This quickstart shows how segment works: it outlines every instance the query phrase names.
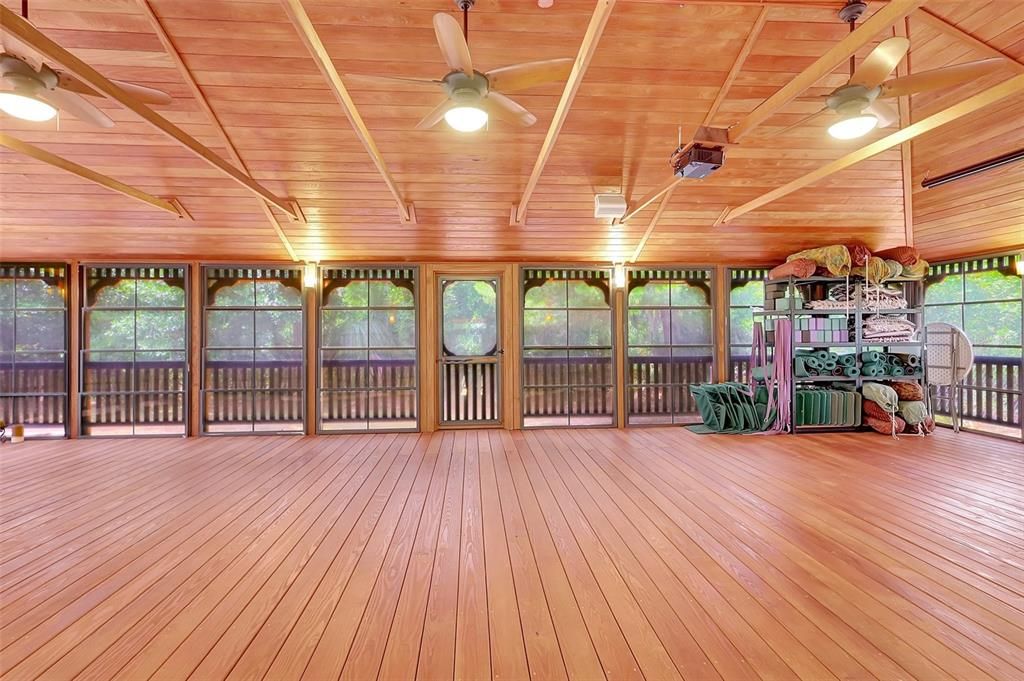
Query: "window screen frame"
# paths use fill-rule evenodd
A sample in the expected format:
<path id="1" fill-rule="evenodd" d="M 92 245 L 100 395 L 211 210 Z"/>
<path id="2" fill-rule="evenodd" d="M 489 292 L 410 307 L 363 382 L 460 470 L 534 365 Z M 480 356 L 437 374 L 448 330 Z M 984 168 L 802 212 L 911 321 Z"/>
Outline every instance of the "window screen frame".
<path id="1" fill-rule="evenodd" d="M 655 386 L 671 389 L 691 385 L 682 383 L 659 383 L 635 384 L 631 383 L 630 360 L 630 351 L 632 347 L 665 348 L 671 353 L 675 348 L 710 348 L 711 364 L 708 381 L 715 383 L 720 360 L 717 333 L 717 295 L 714 265 L 662 265 L 650 266 L 632 265 L 626 267 L 626 285 L 624 289 L 622 322 L 624 347 L 622 356 L 623 370 L 623 402 L 625 409 L 625 425 L 632 427 L 666 426 L 700 422 L 699 411 L 689 412 L 674 410 L 658 415 L 669 416 L 669 421 L 635 422 L 631 420 L 636 415 L 631 412 L 631 390 L 636 387 Z M 671 342 L 671 325 L 668 345 L 631 345 L 629 335 L 629 316 L 632 309 L 647 310 L 668 310 L 671 324 L 671 310 L 708 310 L 711 336 L 708 344 L 676 344 Z M 630 283 L 633 274 L 637 272 L 648 272 L 670 274 L 700 271 L 705 273 L 709 291 L 709 304 L 705 306 L 676 306 L 671 304 L 671 292 L 668 306 L 632 306 L 629 301 Z M 654 281 L 686 281 L 685 278 L 653 277 Z"/>
<path id="2" fill-rule="evenodd" d="M 964 413 L 960 413 L 962 430 L 1013 441 L 1024 441 L 1024 276 L 1019 275 L 1021 292 L 1019 298 L 980 300 L 967 300 L 967 275 L 979 272 L 999 270 L 998 262 L 1003 261 L 1005 267 L 1012 268 L 1024 257 L 1016 253 L 1002 253 L 997 255 L 979 256 L 946 260 L 931 264 L 923 286 L 921 306 L 926 325 L 929 310 L 941 308 L 955 308 L 959 310 L 960 328 L 965 328 L 965 315 L 969 307 L 994 303 L 1017 303 L 1021 311 L 1020 345 L 1008 345 L 993 343 L 972 342 L 976 355 L 984 356 L 984 348 L 1003 349 L 1018 349 L 1021 365 L 1018 371 L 1018 385 L 1016 389 L 995 388 L 966 385 L 960 388 L 962 408 L 965 403 L 967 393 L 973 392 L 978 396 L 991 393 L 997 396 L 1007 395 L 1011 404 L 1015 395 L 1018 403 L 1017 416 L 1019 424 L 1019 434 L 1015 436 L 972 426 Z M 953 302 L 927 303 L 928 288 L 932 278 L 941 274 L 960 277 L 959 300 Z M 938 425 L 949 427 L 953 425 L 943 422 Z"/>
<path id="3" fill-rule="evenodd" d="M 725 335 L 722 346 L 725 350 L 726 356 L 723 360 L 725 364 L 725 381 L 746 382 L 747 376 L 742 374 L 737 376 L 733 360 L 733 347 L 737 347 L 732 341 L 732 313 L 734 309 L 746 309 L 752 306 L 744 305 L 733 305 L 731 298 L 733 276 L 733 272 L 748 272 L 752 275 L 760 274 L 760 280 L 755 275 L 744 278 L 747 282 L 759 280 L 764 284 L 767 280 L 767 275 L 770 270 L 770 266 L 726 266 L 724 281 L 726 288 L 723 298 L 725 305 L 724 315 L 725 319 Z M 745 359 L 749 359 L 749 348 Z"/>
<path id="4" fill-rule="evenodd" d="M 307 288 L 304 284 L 304 272 L 301 265 L 289 264 L 261 263 L 257 264 L 218 263 L 201 265 L 200 280 L 203 290 L 200 325 L 199 423 L 198 433 L 202 437 L 292 435 L 304 435 L 309 417 L 307 406 L 307 394 L 310 386 L 306 377 L 308 360 L 307 345 L 309 341 L 307 332 L 308 304 Z M 224 350 L 225 348 L 209 348 L 208 313 L 212 310 L 252 310 L 254 315 L 259 310 L 298 310 L 301 314 L 300 333 L 301 345 L 276 348 L 259 348 L 256 344 L 254 325 L 254 342 L 252 348 L 255 363 L 255 352 L 262 349 L 274 349 L 298 351 L 301 357 L 300 389 L 284 388 L 264 390 L 253 387 L 242 390 L 210 389 L 206 384 L 208 350 Z M 276 392 L 287 393 L 299 390 L 299 404 L 300 428 L 292 430 L 270 429 L 258 430 L 254 427 L 260 422 L 254 418 L 246 422 L 253 426 L 248 430 L 210 431 L 207 416 L 206 394 L 210 392 L 244 392 L 254 396 L 262 392 Z M 254 282 L 261 280 L 255 273 L 259 271 L 282 271 L 293 272 L 300 283 L 301 304 L 297 306 L 258 307 L 254 298 L 252 306 L 210 306 L 209 301 L 208 288 L 212 270 L 252 270 Z"/>
<path id="5" fill-rule="evenodd" d="M 617 313 L 613 266 L 557 264 L 529 264 L 518 267 L 519 347 L 519 389 L 520 407 L 516 422 L 520 429 L 527 430 L 546 428 L 614 428 L 618 427 L 619 357 L 615 317 Z M 611 364 L 611 383 L 588 387 L 610 388 L 611 396 L 611 409 L 608 423 L 592 424 L 573 424 L 571 413 L 566 415 L 566 423 L 546 425 L 527 425 L 525 410 L 527 391 L 538 386 L 528 386 L 526 379 L 526 360 L 528 350 L 544 349 L 548 347 L 528 347 L 526 343 L 526 311 L 543 308 L 526 308 L 526 273 L 532 270 L 554 272 L 595 272 L 608 281 L 609 303 L 607 308 L 609 316 L 610 345 L 589 347 L 565 345 L 566 357 L 574 349 L 580 350 L 595 349 L 608 350 Z M 568 315 L 569 310 L 597 310 L 606 308 L 571 307 L 567 300 L 564 309 Z M 574 386 L 570 385 L 539 386 L 556 389 L 564 388 L 571 393 Z M 580 278 L 566 277 L 561 281 L 569 281 Z"/>
<path id="6" fill-rule="evenodd" d="M 316 375 L 313 388 L 316 394 L 315 416 L 316 420 L 316 433 L 324 435 L 351 435 L 367 433 L 397 433 L 420 432 L 422 423 L 421 382 L 421 348 L 420 309 L 422 280 L 420 267 L 416 265 L 372 265 L 330 262 L 317 266 L 315 343 L 316 351 Z M 322 385 L 323 354 L 325 350 L 340 349 L 344 348 L 325 348 L 323 340 L 323 311 L 344 310 L 411 310 L 414 318 L 414 371 L 414 386 L 410 389 L 404 389 L 412 392 L 416 415 L 414 427 L 403 428 L 328 429 L 324 428 L 322 400 L 325 390 Z M 366 307 L 339 308 L 324 306 L 323 287 L 327 270 L 377 271 L 396 270 L 410 270 L 413 284 L 413 299 L 411 307 L 393 307 L 371 306 L 368 298 Z M 398 348 L 382 348 L 371 345 L 368 337 L 366 349 L 367 353 L 373 350 L 408 350 L 405 346 Z M 364 392 L 368 394 L 373 391 L 368 387 L 364 389 L 338 390 L 328 390 L 325 392 Z"/>
<path id="7" fill-rule="evenodd" d="M 71 352 L 70 303 L 73 272 L 67 263 L 57 262 L 0 262 L 0 270 L 15 270 L 15 276 L 11 277 L 15 282 L 20 279 L 41 279 L 39 276 L 20 275 L 16 272 L 27 270 L 54 270 L 54 276 L 63 280 L 63 307 L 58 309 L 63 310 L 63 350 L 54 353 L 62 352 L 64 369 L 63 392 L 28 393 L 12 391 L 8 392 L 0 392 L 0 400 L 10 399 L 12 404 L 19 398 L 46 397 L 63 397 L 63 407 L 61 411 L 63 434 L 31 435 L 26 431 L 26 440 L 55 440 L 66 439 L 70 436 L 71 396 Z M 15 313 L 14 339 L 16 349 L 16 323 L 17 301 L 15 297 L 11 310 Z M 18 365 L 16 359 L 18 352 L 12 348 L 12 373 Z M 22 308 L 32 310 L 56 310 L 59 308 Z M 7 435 L 10 436 L 10 427 L 16 422 L 10 421 L 7 424 Z"/>
<path id="8" fill-rule="evenodd" d="M 80 286 L 79 315 L 78 380 L 79 393 L 77 397 L 79 406 L 78 421 L 79 437 L 83 439 L 92 438 L 114 439 L 127 438 L 188 438 L 190 422 L 192 364 L 191 359 L 192 340 L 191 327 L 191 272 L 188 263 L 89 263 L 80 263 L 78 275 Z M 88 312 L 97 310 L 133 311 L 136 320 L 139 311 L 160 311 L 181 310 L 184 314 L 184 348 L 180 350 L 152 350 L 152 352 L 183 352 L 185 369 L 182 391 L 153 391 L 139 392 L 135 385 L 135 355 L 139 353 L 137 335 L 131 351 L 112 351 L 111 352 L 132 352 L 132 390 L 115 392 L 105 391 L 86 392 L 86 355 L 93 351 L 87 346 Z M 183 307 L 139 307 L 137 293 L 134 307 L 90 307 L 88 303 L 88 282 L 90 270 L 103 268 L 116 270 L 167 269 L 182 269 L 184 303 Z M 130 395 L 132 409 L 131 434 L 88 434 L 85 418 L 85 399 L 93 395 L 112 395 L 117 394 Z M 138 406 L 140 396 L 149 394 L 182 395 L 183 404 L 182 433 L 134 433 L 138 422 Z"/>

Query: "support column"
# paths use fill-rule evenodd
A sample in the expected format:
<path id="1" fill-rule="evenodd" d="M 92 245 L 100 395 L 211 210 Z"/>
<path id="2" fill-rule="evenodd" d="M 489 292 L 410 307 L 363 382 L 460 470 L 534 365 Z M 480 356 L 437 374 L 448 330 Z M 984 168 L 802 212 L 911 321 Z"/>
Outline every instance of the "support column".
<path id="1" fill-rule="evenodd" d="M 713 305 L 715 365 L 712 377 L 717 382 L 729 381 L 729 303 L 730 297 L 728 268 L 724 266 L 716 266 L 713 271 Z"/>
<path id="2" fill-rule="evenodd" d="M 613 288 L 612 307 L 614 338 L 614 362 L 615 380 L 616 426 L 623 429 L 627 424 L 626 403 L 626 392 L 627 388 L 626 375 L 626 357 L 627 351 L 625 326 L 626 328 L 625 312 L 626 288 Z M 628 275 L 626 286 L 628 288 Z"/>
<path id="3" fill-rule="evenodd" d="M 189 297 L 187 311 L 189 322 L 189 345 L 188 400 L 188 416 L 187 433 L 191 438 L 201 435 L 202 396 L 201 392 L 203 364 L 202 359 L 203 347 L 203 310 L 205 299 L 205 282 L 201 264 L 197 261 L 191 261 L 188 268 L 189 284 Z"/>
<path id="4" fill-rule="evenodd" d="M 68 396 L 66 433 L 68 438 L 75 439 L 80 438 L 81 414 L 80 394 L 81 326 L 81 281 L 79 261 L 73 259 L 68 266 L 67 292 L 67 317 L 69 328 L 67 354 L 68 376 Z"/>
<path id="5" fill-rule="evenodd" d="M 318 347 L 319 297 L 321 278 L 318 265 L 317 267 L 317 283 L 312 286 L 304 286 L 305 328 L 305 419 L 304 432 L 308 435 L 315 435 L 318 427 L 317 407 L 318 401 L 318 368 L 317 355 Z"/>

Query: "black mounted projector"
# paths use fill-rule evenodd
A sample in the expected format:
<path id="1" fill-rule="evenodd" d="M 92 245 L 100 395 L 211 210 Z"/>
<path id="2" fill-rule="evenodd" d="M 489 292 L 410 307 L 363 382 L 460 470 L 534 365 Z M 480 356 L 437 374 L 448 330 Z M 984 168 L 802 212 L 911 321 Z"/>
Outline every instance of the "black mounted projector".
<path id="1" fill-rule="evenodd" d="M 723 165 L 725 153 L 723 147 L 709 147 L 698 144 L 694 144 L 688 147 L 680 147 L 672 154 L 671 163 L 676 177 L 688 179 L 703 179 L 718 169 Z"/>

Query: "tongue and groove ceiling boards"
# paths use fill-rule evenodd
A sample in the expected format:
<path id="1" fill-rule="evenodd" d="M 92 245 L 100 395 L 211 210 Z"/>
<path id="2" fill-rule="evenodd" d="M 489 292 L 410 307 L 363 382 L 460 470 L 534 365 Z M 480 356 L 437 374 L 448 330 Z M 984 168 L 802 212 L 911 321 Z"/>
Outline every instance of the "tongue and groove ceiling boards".
<path id="1" fill-rule="evenodd" d="M 174 197 L 194 220 L 185 220 L 4 148 L 0 154 L 0 257 L 11 258 L 282 260 L 293 258 L 328 260 L 437 260 L 603 261 L 770 262 L 798 248 L 857 237 L 878 248 L 905 241 L 904 158 L 898 146 L 723 224 L 723 214 L 894 131 L 891 127 L 845 143 L 826 135 L 827 117 L 781 132 L 821 106 L 816 102 L 791 101 L 729 149 L 725 167 L 706 180 L 681 182 L 664 205 L 657 202 L 621 226 L 593 219 L 593 194 L 619 191 L 636 200 L 670 179 L 669 154 L 710 116 L 708 125 L 732 126 L 849 33 L 835 15 L 842 2 L 805 1 L 716 3 L 619 0 L 613 7 L 532 195 L 524 224 L 510 225 L 512 206 L 521 199 L 562 96 L 564 81 L 516 92 L 514 98 L 539 119 L 528 129 L 494 119 L 484 131 L 462 135 L 441 124 L 427 131 L 413 128 L 439 101 L 435 89 L 346 79 L 346 73 L 438 78 L 449 71 L 437 47 L 432 20 L 435 12 L 457 12 L 451 0 L 305 0 L 301 3 L 374 142 L 357 133 L 280 0 L 148 0 L 170 44 L 161 41 L 145 3 L 136 0 L 31 0 L 30 19 L 42 32 L 105 75 L 166 90 L 174 102 L 154 109 L 277 196 L 297 200 L 305 223 L 287 216 L 111 100 L 96 100 L 116 127 L 97 129 L 70 118 L 31 124 L 0 115 L 0 131 L 156 197 Z M 596 0 L 559 0 L 548 10 L 529 0 L 479 0 L 470 13 L 469 44 L 478 71 L 521 62 L 577 56 L 597 6 Z M 930 254 L 950 254 L 968 247 L 956 241 L 979 222 L 955 214 L 970 209 L 986 226 L 976 234 L 994 246 L 1010 245 L 1023 200 L 1019 167 L 912 196 L 918 243 Z M 913 181 L 1021 146 L 1020 94 L 927 134 L 913 143 Z M 1024 57 L 1024 29 L 1016 0 L 935 0 L 926 8 L 1017 59 Z M 992 56 L 917 20 L 920 10 L 910 15 L 912 71 Z M 1013 75 L 1009 68 L 968 87 L 911 99 L 915 121 Z M 402 200 L 414 206 L 407 222 L 370 154 L 376 148 Z M 846 64 L 819 80 L 806 94 L 824 94 L 848 80 Z M 980 187 L 985 199 L 969 209 L 956 202 L 973 201 L 967 186 Z M 885 30 L 856 53 L 861 59 L 893 30 Z M 976 150 L 968 130 L 989 141 Z M 10 10 L 20 13 L 20 0 L 0 0 Z M 870 2 L 865 20 L 886 3 Z M 983 250 L 973 236 L 970 250 Z"/>
<path id="2" fill-rule="evenodd" d="M 921 188 L 921 181 L 1024 148 L 1024 94 L 1019 94 L 959 120 L 947 127 L 913 140 L 914 191 L 913 204 L 916 244 L 929 259 L 989 252 L 1015 250 L 1024 247 L 1024 161 L 927 190 Z M 1012 73 L 1024 73 L 1024 3 L 1009 0 L 985 3 L 930 3 L 927 7 L 949 22 L 918 21 L 912 29 L 918 52 L 914 66 L 923 60 L 930 68 L 1003 54 L 1015 62 L 1005 71 L 955 89 L 913 96 L 912 105 L 915 119 L 971 95 Z"/>

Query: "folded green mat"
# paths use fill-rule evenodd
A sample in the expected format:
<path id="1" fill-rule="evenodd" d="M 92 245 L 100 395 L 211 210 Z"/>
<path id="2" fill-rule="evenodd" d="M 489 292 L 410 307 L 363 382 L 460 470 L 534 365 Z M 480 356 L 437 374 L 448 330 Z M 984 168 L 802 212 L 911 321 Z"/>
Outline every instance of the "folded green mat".
<path id="1" fill-rule="evenodd" d="M 703 423 L 691 428 L 696 433 L 746 433 L 759 432 L 772 424 L 774 417 L 765 422 L 766 404 L 757 404 L 754 397 L 748 393 L 749 389 L 745 384 L 734 382 L 727 383 L 691 385 L 689 389 L 695 401 Z"/>

